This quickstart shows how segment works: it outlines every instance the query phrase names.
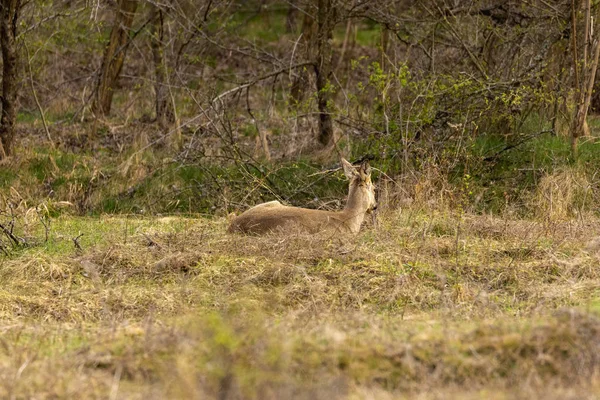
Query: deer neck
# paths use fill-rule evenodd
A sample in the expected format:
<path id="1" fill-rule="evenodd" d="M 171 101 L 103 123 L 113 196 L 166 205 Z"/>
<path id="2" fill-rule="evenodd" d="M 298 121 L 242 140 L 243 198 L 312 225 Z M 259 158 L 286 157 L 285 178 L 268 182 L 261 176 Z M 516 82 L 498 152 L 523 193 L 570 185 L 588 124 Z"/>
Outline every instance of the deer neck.
<path id="1" fill-rule="evenodd" d="M 355 185 L 351 185 L 346 206 L 342 212 L 345 216 L 345 223 L 352 233 L 358 233 L 365 217 L 365 214 L 368 208 L 368 204 L 363 197 L 360 190 L 359 185 L 353 184 Z"/>

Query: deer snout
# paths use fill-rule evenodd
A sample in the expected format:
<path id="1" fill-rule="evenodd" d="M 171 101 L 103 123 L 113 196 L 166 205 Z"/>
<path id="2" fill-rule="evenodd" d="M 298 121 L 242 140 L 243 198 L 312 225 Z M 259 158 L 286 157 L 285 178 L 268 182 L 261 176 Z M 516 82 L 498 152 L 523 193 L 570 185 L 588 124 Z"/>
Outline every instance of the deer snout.
<path id="1" fill-rule="evenodd" d="M 376 202 L 371 205 L 371 206 L 367 211 L 367 213 L 371 213 L 375 211 L 376 211 L 376 210 L 378 206 L 378 204 Z"/>

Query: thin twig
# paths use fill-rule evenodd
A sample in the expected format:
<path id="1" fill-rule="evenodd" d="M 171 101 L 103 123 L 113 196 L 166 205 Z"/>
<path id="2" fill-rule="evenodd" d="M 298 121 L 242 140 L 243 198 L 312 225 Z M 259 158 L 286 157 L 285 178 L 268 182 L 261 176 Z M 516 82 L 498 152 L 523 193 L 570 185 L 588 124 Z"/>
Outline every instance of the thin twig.
<path id="1" fill-rule="evenodd" d="M 47 216 L 42 215 L 38 209 L 36 207 L 36 211 L 40 220 L 40 221 L 44 227 L 45 231 L 45 242 L 47 242 L 49 238 L 50 227 L 51 221 L 49 217 Z"/>
<path id="2" fill-rule="evenodd" d="M 31 64 L 31 60 L 29 50 L 26 42 L 24 40 L 24 47 L 26 51 L 26 54 L 28 62 L 28 69 L 30 84 L 32 92 L 37 108 L 40 113 L 45 131 L 49 142 L 51 147 L 55 149 L 55 145 L 53 141 L 50 133 L 45 115 L 40 103 L 35 89 Z"/>
<path id="3" fill-rule="evenodd" d="M 83 250 L 82 246 L 80 245 L 79 240 L 84 234 L 82 233 L 80 233 L 77 237 L 73 238 L 72 239 L 73 242 L 75 247 L 79 250 Z"/>

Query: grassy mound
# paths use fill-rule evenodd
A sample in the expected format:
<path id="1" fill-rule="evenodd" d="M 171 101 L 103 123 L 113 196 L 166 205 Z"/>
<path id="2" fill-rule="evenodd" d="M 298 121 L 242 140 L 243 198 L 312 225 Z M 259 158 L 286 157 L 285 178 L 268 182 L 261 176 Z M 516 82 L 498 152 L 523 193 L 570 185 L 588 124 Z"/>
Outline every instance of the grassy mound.
<path id="1" fill-rule="evenodd" d="M 7 384 L 0 389 L 1 397 L 172 398 L 200 397 L 234 399 L 249 398 L 429 398 L 519 396 L 555 398 L 592 396 L 598 386 L 600 338 L 598 254 L 595 237 L 600 235 L 597 221 L 569 222 L 514 220 L 466 214 L 426 213 L 415 208 L 382 214 L 377 227 L 368 227 L 357 237 L 304 235 L 252 237 L 225 234 L 227 221 L 176 217 L 143 218 L 136 216 L 94 218 L 63 216 L 53 219 L 47 240 L 39 239 L 4 256 L 0 273 L 0 318 L 3 322 L 0 358 L 0 375 Z M 29 235 L 39 238 L 46 234 L 42 224 L 29 226 Z"/>

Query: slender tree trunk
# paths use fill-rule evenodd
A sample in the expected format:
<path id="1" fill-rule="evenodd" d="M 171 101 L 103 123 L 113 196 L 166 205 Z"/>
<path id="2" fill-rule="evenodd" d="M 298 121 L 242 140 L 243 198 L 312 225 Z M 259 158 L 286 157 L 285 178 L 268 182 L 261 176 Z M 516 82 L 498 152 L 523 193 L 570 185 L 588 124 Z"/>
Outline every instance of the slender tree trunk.
<path id="1" fill-rule="evenodd" d="M 590 135 L 589 129 L 586 118 L 588 113 L 591 100 L 600 53 L 600 39 L 594 39 L 594 43 L 592 47 L 589 34 L 593 31 L 591 23 L 591 4 L 590 0 L 585 0 L 586 12 L 584 24 L 585 24 L 583 43 L 584 43 L 583 58 L 581 61 L 581 69 L 580 80 L 578 74 L 578 60 L 576 52 L 577 47 L 575 35 L 576 23 L 576 15 L 575 2 L 573 0 L 571 6 L 572 11 L 573 41 L 573 48 L 574 66 L 576 81 L 576 106 L 575 113 L 572 124 L 571 143 L 572 156 L 577 159 L 577 142 L 579 137 Z M 592 60 L 588 60 L 588 47 L 591 47 Z"/>
<path id="2" fill-rule="evenodd" d="M 590 36 L 591 22 L 591 0 L 585 0 L 585 11 L 586 11 L 584 24 L 584 39 L 583 58 L 583 62 L 582 69 L 584 75 L 587 70 L 588 58 L 588 50 L 591 46 Z"/>
<path id="3" fill-rule="evenodd" d="M 349 41 L 350 41 L 350 36 L 352 33 L 352 28 L 353 24 L 351 19 L 348 19 L 346 26 L 345 34 L 340 53 L 337 63 L 335 67 L 336 72 L 338 71 L 343 64 Z"/>
<path id="4" fill-rule="evenodd" d="M 582 82 L 584 91 L 582 100 L 584 104 L 581 106 L 586 110 L 581 112 L 585 113 L 583 120 L 583 124 L 580 131 L 583 136 L 590 136 L 590 132 L 586 118 L 588 113 L 591 96 L 591 89 L 588 97 L 587 84 L 586 79 L 593 85 L 596 77 L 588 76 L 588 71 L 588 54 L 594 51 L 592 47 L 591 36 L 591 26 L 592 22 L 591 17 L 591 0 L 585 0 L 585 8 L 586 12 L 585 16 L 584 43 L 582 75 L 584 81 Z M 592 65 L 591 68 L 595 71 L 596 66 Z M 593 59 L 591 63 L 595 63 Z"/>
<path id="5" fill-rule="evenodd" d="M 380 45 L 380 63 L 381 67 L 384 71 L 388 69 L 386 67 L 388 59 L 388 51 L 390 39 L 390 31 L 385 26 L 381 26 Z"/>
<path id="6" fill-rule="evenodd" d="M 17 26 L 21 2 L 20 0 L 2 0 L 0 4 L 1 8 L 0 13 L 0 37 L 3 67 L 2 74 L 2 94 L 1 99 L 2 111 L 0 119 L 0 159 L 4 159 L 13 153 L 13 144 L 14 140 L 17 111 L 16 103 L 17 91 L 17 83 L 18 71 L 17 66 L 18 58 L 16 46 Z"/>
<path id="7" fill-rule="evenodd" d="M 305 59 L 312 61 L 314 58 L 313 53 L 314 39 L 313 29 L 314 31 L 314 20 L 308 11 L 304 13 L 302 25 L 302 32 L 301 41 Z M 303 100 L 305 92 L 309 85 L 309 77 L 306 70 L 303 68 L 297 71 L 297 75 L 293 82 L 290 90 L 290 94 L 292 102 L 298 104 Z"/>
<path id="8" fill-rule="evenodd" d="M 583 82 L 584 86 L 582 96 L 582 104 L 577 107 L 577 113 L 575 119 L 575 126 L 573 134 L 575 139 L 580 136 L 588 136 L 590 135 L 586 120 L 591 100 L 600 53 L 600 40 L 596 38 L 593 48 L 593 56 L 589 70 L 584 71 L 585 76 Z"/>
<path id="9" fill-rule="evenodd" d="M 295 31 L 296 27 L 297 1 L 298 0 L 289 0 L 288 13 L 287 11 L 286 20 L 286 31 L 287 33 L 291 33 Z"/>
<path id="10" fill-rule="evenodd" d="M 332 0 L 318 0 L 317 25 L 318 25 L 317 38 L 317 60 L 315 66 L 317 93 L 317 100 L 319 115 L 319 134 L 318 139 L 321 144 L 325 146 L 330 145 L 333 139 L 333 124 L 329 106 L 331 95 L 328 85 L 332 71 L 332 53 L 331 42 L 333 26 L 333 13 Z"/>
<path id="11" fill-rule="evenodd" d="M 175 116 L 169 90 L 167 75 L 168 74 L 166 62 L 164 55 L 164 13 L 159 9 L 153 8 L 151 16 L 152 20 L 151 31 L 151 44 L 155 76 L 155 101 L 156 121 L 159 125 L 161 129 L 165 129 L 175 122 Z"/>
<path id="12" fill-rule="evenodd" d="M 558 58 L 558 73 L 555 78 L 554 83 L 554 89 L 555 95 L 552 116 L 552 133 L 555 137 L 559 135 L 559 125 L 560 103 L 565 101 L 567 95 L 565 89 L 568 84 L 565 80 L 565 72 L 568 61 L 568 57 L 565 55 L 565 51 L 568 47 L 566 44 L 564 49 L 559 48 L 554 59 Z"/>
<path id="13" fill-rule="evenodd" d="M 119 0 L 114 23 L 111 33 L 109 42 L 105 50 L 97 86 L 96 93 L 92 109 L 96 115 L 108 115 L 110 112 L 114 89 L 123 65 L 129 41 L 129 34 L 138 4 L 138 0 Z"/>
<path id="14" fill-rule="evenodd" d="M 572 33 L 571 31 L 572 46 L 573 68 L 574 72 L 575 94 L 575 107 L 576 109 L 574 118 L 572 119 L 571 128 L 571 135 L 570 139 L 571 151 L 573 158 L 577 158 L 577 141 L 579 136 L 578 117 L 581 100 L 581 88 L 579 78 L 578 58 L 577 51 L 577 13 L 575 4 L 575 0 L 571 0 L 571 17 Z"/>

